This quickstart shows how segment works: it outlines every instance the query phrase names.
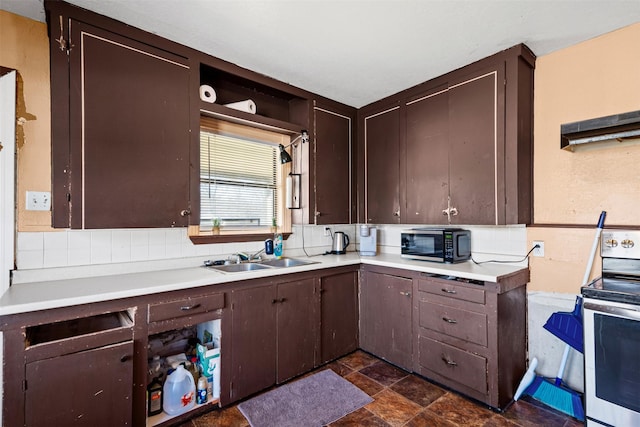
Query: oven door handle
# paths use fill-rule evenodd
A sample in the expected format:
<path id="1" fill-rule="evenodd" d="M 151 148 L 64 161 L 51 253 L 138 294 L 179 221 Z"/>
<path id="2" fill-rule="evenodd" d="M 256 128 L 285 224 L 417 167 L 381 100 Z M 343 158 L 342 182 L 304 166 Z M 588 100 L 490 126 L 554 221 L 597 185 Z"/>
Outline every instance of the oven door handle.
<path id="1" fill-rule="evenodd" d="M 615 315 L 622 317 L 626 317 L 631 318 L 636 320 L 640 320 L 640 311 L 630 306 L 626 307 L 622 307 L 611 305 L 601 304 L 590 302 L 585 301 L 583 307 L 586 310 L 590 310 Z"/>

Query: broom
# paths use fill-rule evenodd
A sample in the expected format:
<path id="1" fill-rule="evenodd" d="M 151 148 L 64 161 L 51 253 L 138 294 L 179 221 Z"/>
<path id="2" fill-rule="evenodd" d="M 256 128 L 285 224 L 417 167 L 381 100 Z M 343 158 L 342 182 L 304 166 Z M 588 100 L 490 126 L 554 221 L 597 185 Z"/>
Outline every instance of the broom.
<path id="1" fill-rule="evenodd" d="M 543 327 L 566 343 L 565 349 L 555 381 L 536 375 L 531 383 L 526 389 L 527 394 L 551 407 L 576 418 L 584 422 L 584 412 L 581 395 L 563 384 L 562 380 L 570 348 L 572 347 L 583 353 L 582 324 L 581 310 L 582 306 L 582 299 L 579 295 L 572 313 L 554 313 Z"/>
<path id="2" fill-rule="evenodd" d="M 561 363 L 556 378 L 554 382 L 534 373 L 538 362 L 534 356 L 529 368 L 522 379 L 514 396 L 514 401 L 518 400 L 521 395 L 525 393 L 555 409 L 574 417 L 580 421 L 584 421 L 584 410 L 580 394 L 563 385 L 562 378 L 571 345 L 579 351 L 583 352 L 582 333 L 581 304 L 582 300 L 579 296 L 572 313 L 554 313 L 544 327 L 555 335 L 562 339 L 566 344 Z M 604 224 L 606 212 L 602 211 L 600 215 L 588 263 L 583 280 L 583 285 L 587 285 L 600 237 Z M 575 333 L 578 323 L 580 327 L 580 340 L 571 339 L 574 335 L 561 333 L 562 322 L 573 323 Z M 569 326 L 565 323 L 565 329 Z"/>

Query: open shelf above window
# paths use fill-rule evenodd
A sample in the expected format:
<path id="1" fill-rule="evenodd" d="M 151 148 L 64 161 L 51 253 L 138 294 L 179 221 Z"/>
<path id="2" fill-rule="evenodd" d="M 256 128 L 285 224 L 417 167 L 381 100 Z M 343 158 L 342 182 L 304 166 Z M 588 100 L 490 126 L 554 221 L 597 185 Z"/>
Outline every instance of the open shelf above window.
<path id="1" fill-rule="evenodd" d="M 201 114 L 219 118 L 230 121 L 259 127 L 270 130 L 294 134 L 306 127 L 309 105 L 308 99 L 256 81 L 250 78 L 230 73 L 205 64 L 200 64 L 200 84 L 211 86 L 215 92 L 215 103 L 200 101 Z M 224 105 L 252 99 L 256 106 L 255 114 L 231 108 Z"/>

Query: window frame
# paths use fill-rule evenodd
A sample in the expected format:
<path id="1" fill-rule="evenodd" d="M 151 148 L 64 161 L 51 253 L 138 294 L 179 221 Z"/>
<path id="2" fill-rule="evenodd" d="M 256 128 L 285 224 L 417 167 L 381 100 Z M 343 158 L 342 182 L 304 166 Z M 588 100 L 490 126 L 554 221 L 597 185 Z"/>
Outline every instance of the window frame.
<path id="1" fill-rule="evenodd" d="M 194 244 L 220 243 L 231 242 L 240 242 L 262 240 L 272 236 L 276 232 L 281 233 L 285 239 L 291 235 L 292 223 L 292 211 L 286 208 L 285 179 L 291 171 L 291 163 L 283 164 L 278 163 L 277 182 L 278 201 L 277 206 L 277 228 L 275 229 L 271 226 L 248 229 L 229 229 L 221 228 L 219 234 L 215 234 L 210 230 L 203 230 L 199 225 L 190 225 L 188 229 L 188 236 Z M 213 132 L 217 132 L 254 141 L 263 141 L 276 145 L 281 144 L 285 146 L 291 143 L 292 138 L 290 134 L 277 132 L 206 116 L 201 116 L 198 137 L 199 142 L 202 129 Z M 198 143 L 197 161 L 198 180 L 197 184 L 199 189 L 201 183 L 200 176 L 200 144 Z M 198 190 L 198 199 L 201 194 Z"/>

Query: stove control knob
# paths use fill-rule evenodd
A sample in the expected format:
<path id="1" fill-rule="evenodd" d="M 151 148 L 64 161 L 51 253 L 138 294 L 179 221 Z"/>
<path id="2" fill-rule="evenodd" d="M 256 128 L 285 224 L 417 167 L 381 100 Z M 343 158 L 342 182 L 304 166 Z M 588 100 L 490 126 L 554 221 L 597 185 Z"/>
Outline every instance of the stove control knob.
<path id="1" fill-rule="evenodd" d="M 619 246 L 617 240 L 613 239 L 608 239 L 604 242 L 607 247 L 612 248 Z"/>
<path id="2" fill-rule="evenodd" d="M 634 243 L 633 240 L 627 239 L 626 239 L 621 242 L 621 246 L 624 248 L 632 248 L 634 247 Z"/>

